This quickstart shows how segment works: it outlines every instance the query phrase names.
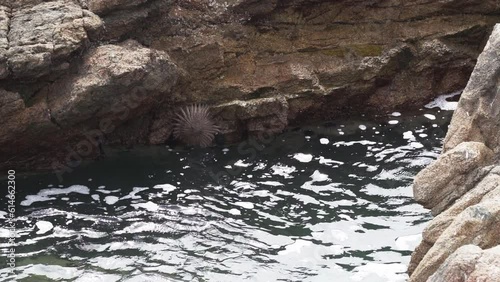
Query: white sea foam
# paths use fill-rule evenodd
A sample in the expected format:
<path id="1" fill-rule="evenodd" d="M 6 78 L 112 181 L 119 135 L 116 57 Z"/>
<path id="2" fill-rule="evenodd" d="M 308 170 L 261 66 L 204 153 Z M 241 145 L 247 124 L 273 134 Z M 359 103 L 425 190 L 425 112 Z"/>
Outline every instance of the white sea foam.
<path id="1" fill-rule="evenodd" d="M 137 209 L 140 208 L 147 210 L 151 212 L 157 211 L 159 209 L 159 205 L 150 201 L 149 201 L 145 203 L 132 204 L 130 205 Z"/>
<path id="2" fill-rule="evenodd" d="M 119 199 L 119 198 L 115 196 L 106 196 L 104 199 L 105 203 L 109 205 L 113 205 L 120 200 Z"/>
<path id="3" fill-rule="evenodd" d="M 159 185 L 155 185 L 153 188 L 159 189 L 163 189 L 164 192 L 167 193 L 171 192 L 177 189 L 177 187 L 173 185 L 169 184 L 157 184 Z"/>
<path id="4" fill-rule="evenodd" d="M 426 105 L 424 106 L 427 108 L 434 108 L 436 107 L 442 110 L 452 111 L 456 109 L 458 104 L 456 101 L 450 102 L 445 99 L 450 98 L 461 94 L 461 91 L 457 92 L 451 93 L 450 94 L 442 95 L 438 97 L 437 98 Z"/>
<path id="5" fill-rule="evenodd" d="M 293 158 L 301 162 L 306 163 L 311 162 L 313 158 L 313 155 L 309 154 L 298 153 L 294 155 Z"/>
<path id="6" fill-rule="evenodd" d="M 37 230 L 36 234 L 44 234 L 53 229 L 54 227 L 54 226 L 51 222 L 45 221 L 38 221 L 36 224 L 37 229 L 38 227 L 38 232 Z"/>
<path id="7" fill-rule="evenodd" d="M 20 203 L 23 206 L 29 206 L 35 202 L 39 202 L 48 201 L 56 199 L 56 198 L 50 196 L 66 195 L 72 193 L 87 194 L 91 193 L 88 187 L 81 185 L 73 185 L 66 188 L 57 188 L 43 189 L 39 191 L 36 195 L 28 195 L 25 200 Z"/>
<path id="8" fill-rule="evenodd" d="M 425 117 L 431 120 L 435 120 L 436 119 L 435 115 L 429 114 L 424 114 L 424 118 Z"/>

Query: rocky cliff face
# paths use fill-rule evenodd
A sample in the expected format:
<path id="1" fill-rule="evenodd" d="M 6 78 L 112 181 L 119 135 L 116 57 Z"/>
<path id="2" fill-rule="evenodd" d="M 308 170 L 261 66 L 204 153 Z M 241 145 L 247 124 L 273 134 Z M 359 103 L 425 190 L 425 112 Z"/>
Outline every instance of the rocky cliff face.
<path id="1" fill-rule="evenodd" d="M 279 0 L 0 0 L 0 121 L 0 167 L 23 169 L 41 167 L 68 170 L 86 158 L 96 157 L 99 143 L 126 145 L 164 143 L 172 133 L 171 111 L 182 104 L 205 103 L 211 105 L 228 141 L 234 141 L 243 136 L 279 132 L 289 124 L 361 113 L 371 113 L 418 108 L 437 94 L 458 90 L 464 87 L 493 24 L 500 19 L 500 8 L 495 1 L 423 1 L 383 0 L 361 1 Z"/>
<path id="2" fill-rule="evenodd" d="M 500 281 L 500 167 L 499 163 L 500 143 L 500 60 L 498 55 L 500 48 L 500 25 L 496 25 L 463 93 L 453 117 L 444 145 L 444 152 L 436 161 L 419 173 L 415 179 L 414 188 L 415 199 L 426 207 L 431 209 L 435 217 L 423 232 L 423 240 L 414 252 L 409 270 L 411 274 L 410 281 L 416 282 L 425 281 L 452 281 L 456 282 L 491 281 Z"/>

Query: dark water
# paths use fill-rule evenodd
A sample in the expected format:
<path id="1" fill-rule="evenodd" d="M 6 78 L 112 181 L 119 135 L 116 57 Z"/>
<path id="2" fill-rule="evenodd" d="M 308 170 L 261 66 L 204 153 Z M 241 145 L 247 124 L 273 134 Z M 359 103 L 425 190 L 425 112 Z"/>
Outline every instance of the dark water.
<path id="1" fill-rule="evenodd" d="M 227 148 L 220 147 L 203 150 L 188 150 L 159 147 L 137 149 L 131 152 L 111 153 L 104 159 L 65 175 L 61 184 L 54 175 L 18 176 L 17 241 L 17 281 L 217 281 L 406 281 L 405 273 L 411 252 L 418 242 L 424 225 L 430 218 L 429 213 L 412 200 L 411 182 L 415 174 L 438 155 L 451 112 L 426 109 L 415 114 L 386 116 L 374 123 L 365 120 L 337 121 L 315 126 L 292 129 L 274 140 L 248 142 Z M 3 219 L 0 226 L 0 250 L 6 254 L 8 233 Z M 8 268 L 2 265 L 0 281 L 12 281 Z M 2 207 L 0 219 L 8 215 Z"/>

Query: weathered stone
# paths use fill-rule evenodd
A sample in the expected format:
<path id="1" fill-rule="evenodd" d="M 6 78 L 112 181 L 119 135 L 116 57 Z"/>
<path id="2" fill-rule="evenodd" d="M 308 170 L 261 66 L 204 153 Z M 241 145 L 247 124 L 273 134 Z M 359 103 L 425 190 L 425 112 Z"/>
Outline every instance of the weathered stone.
<path id="1" fill-rule="evenodd" d="M 6 53 L 9 47 L 9 43 L 7 38 L 9 30 L 11 9 L 4 6 L 0 6 L 0 80 L 8 76 L 9 72 Z"/>
<path id="2" fill-rule="evenodd" d="M 415 177 L 413 189 L 415 200 L 425 207 L 432 209 L 433 214 L 436 215 L 445 209 L 457 199 L 471 189 L 470 185 L 464 185 L 471 176 L 471 175 L 478 174 L 481 167 L 491 164 L 494 155 L 492 151 L 483 144 L 478 142 L 464 142 L 452 150 L 442 155 L 434 162 L 424 169 Z"/>
<path id="3" fill-rule="evenodd" d="M 6 120 L 8 116 L 12 115 L 15 113 L 24 109 L 24 102 L 21 97 L 18 93 L 6 91 L 2 89 L 0 89 L 0 120 Z"/>
<path id="4" fill-rule="evenodd" d="M 496 153 L 500 153 L 500 136 L 498 133 L 500 129 L 500 58 L 498 52 L 500 48 L 500 25 L 496 25 L 484 50 L 479 57 L 473 73 L 462 95 L 450 125 L 448 133 L 445 139 L 444 150 L 447 151 L 452 149 L 462 142 L 469 141 L 483 142 Z"/>
<path id="5" fill-rule="evenodd" d="M 447 282 L 451 281 L 456 282 L 491 281 L 491 282 L 500 281 L 500 246 L 499 246 L 482 251 L 479 247 L 472 245 L 465 245 L 456 250 L 453 254 L 449 256 L 446 260 L 432 276 L 426 281 L 431 282 Z"/>
<path id="6" fill-rule="evenodd" d="M 135 138 L 147 139 L 149 118 L 145 114 L 168 94 L 175 83 L 178 75 L 176 66 L 164 52 L 148 49 L 131 40 L 118 45 L 105 45 L 97 47 L 84 56 L 77 72 L 64 76 L 48 88 L 44 88 L 33 100 L 30 107 L 7 115 L 0 130 L 0 155 L 5 156 L 6 163 L 18 167 L 25 165 L 35 165 L 25 161 L 34 157 L 34 161 L 50 167 L 54 157 L 64 163 L 70 154 L 66 151 L 74 149 L 73 145 L 87 141 L 87 135 L 103 137 L 109 137 L 109 142 L 138 143 Z M 93 152 L 84 152 L 83 157 L 93 156 Z M 24 158 L 23 163 L 14 162 Z M 127 128 L 128 132 L 123 132 L 122 128 Z M 14 143 L 8 142 L 15 139 Z"/>
<path id="7" fill-rule="evenodd" d="M 103 15 L 110 12 L 114 12 L 118 10 L 126 9 L 134 7 L 140 5 L 149 1 L 150 0 L 87 0 L 87 6 L 89 10 L 99 15 Z"/>
<path id="8" fill-rule="evenodd" d="M 162 93 L 168 93 L 176 82 L 178 74 L 175 66 L 164 52 L 157 51 L 146 48 L 132 41 L 128 41 L 120 45 L 103 45 L 91 51 L 84 57 L 78 73 L 67 77 L 52 85 L 48 99 L 52 117 L 63 127 L 69 127 L 88 120 L 99 119 L 110 116 L 115 117 L 119 115 L 121 120 L 127 120 L 134 116 L 136 110 L 146 111 L 161 100 Z M 128 110 L 122 108 L 127 106 Z"/>
<path id="9" fill-rule="evenodd" d="M 214 114 L 218 119 L 218 125 L 222 128 L 221 133 L 228 135 L 234 134 L 240 130 L 241 125 L 236 127 L 237 124 L 244 124 L 245 130 L 251 135 L 270 134 L 280 133 L 287 125 L 288 105 L 284 97 L 277 97 L 275 98 L 263 98 L 246 101 L 236 101 L 214 107 L 213 110 Z"/>
<path id="10" fill-rule="evenodd" d="M 444 230 L 435 243 L 424 256 L 410 277 L 410 282 L 417 282 L 426 281 L 439 267 L 446 259 L 451 254 L 460 247 L 464 245 L 471 244 L 476 245 L 482 248 L 487 248 L 498 245 L 500 241 L 499 233 L 500 235 L 500 205 L 498 205 L 500 198 L 496 197 L 494 198 L 488 198 L 477 204 L 469 207 L 455 217 L 450 226 Z"/>
<path id="11" fill-rule="evenodd" d="M 482 199 L 496 196 L 496 194 L 500 194 L 500 176 L 496 174 L 489 174 L 479 183 L 476 186 L 461 197 L 449 208 L 438 215 L 427 225 L 423 232 L 423 239 L 428 242 L 435 243 L 444 230 L 451 224 L 456 216 L 468 207 L 479 203 Z"/>
<path id="12" fill-rule="evenodd" d="M 75 4 L 60 1 L 45 2 L 29 8 L 14 10 L 11 14 L 7 39 L 9 48 L 3 51 L 10 70 L 14 78 L 27 78 L 32 79 L 49 74 L 53 71 L 63 71 L 69 67 L 68 62 L 75 51 L 82 49 L 89 38 L 89 33 L 93 34 L 102 26 L 99 18 L 89 12 L 84 12 L 81 7 Z"/>

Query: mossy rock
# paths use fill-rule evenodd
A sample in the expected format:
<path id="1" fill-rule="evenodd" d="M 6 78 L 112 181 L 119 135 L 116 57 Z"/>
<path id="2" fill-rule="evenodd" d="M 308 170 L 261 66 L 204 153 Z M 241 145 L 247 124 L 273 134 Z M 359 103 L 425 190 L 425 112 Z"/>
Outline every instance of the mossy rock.
<path id="1" fill-rule="evenodd" d="M 353 45 L 348 47 L 353 50 L 359 55 L 363 57 L 379 56 L 382 55 L 383 50 L 383 46 L 381 45 L 368 44 L 366 45 Z"/>

